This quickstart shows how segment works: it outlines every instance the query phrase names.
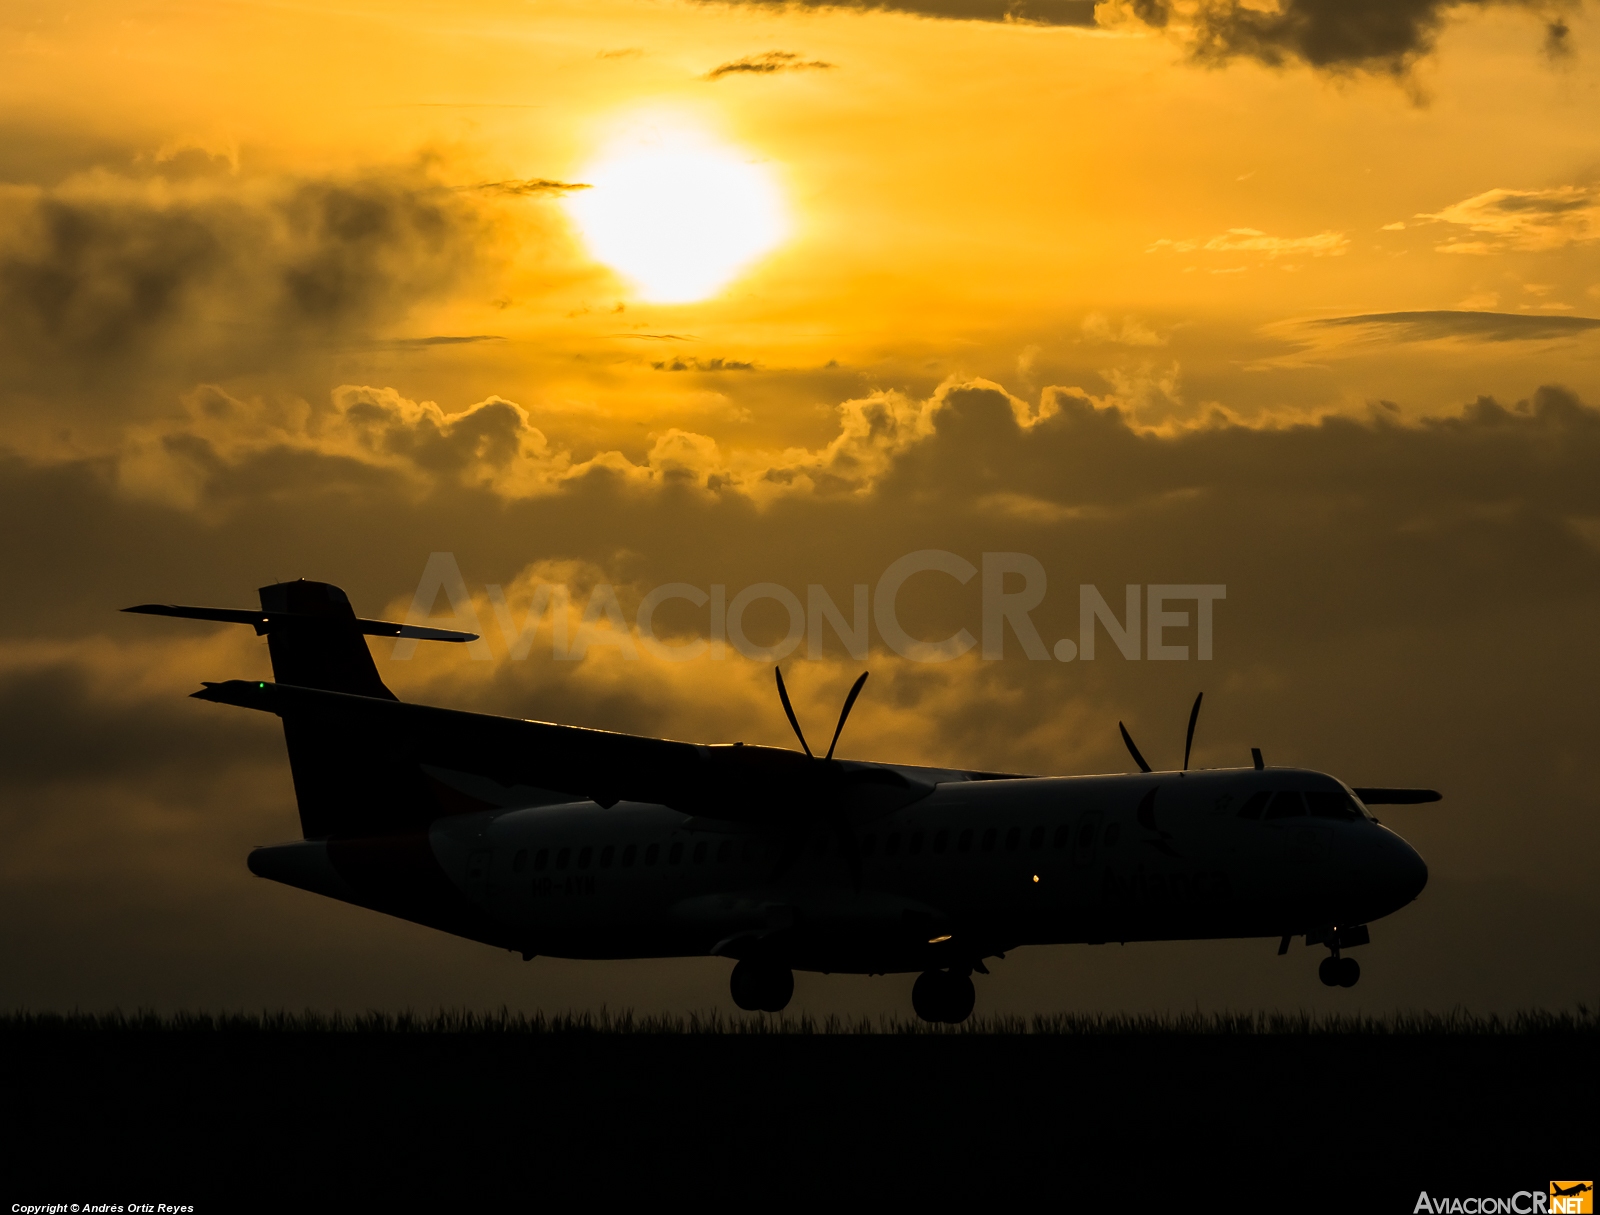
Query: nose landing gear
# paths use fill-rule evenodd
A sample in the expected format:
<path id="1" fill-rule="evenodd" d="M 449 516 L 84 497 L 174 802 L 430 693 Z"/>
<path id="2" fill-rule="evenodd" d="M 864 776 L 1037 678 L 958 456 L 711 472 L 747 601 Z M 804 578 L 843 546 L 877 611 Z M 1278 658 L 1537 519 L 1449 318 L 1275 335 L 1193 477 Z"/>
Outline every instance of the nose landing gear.
<path id="1" fill-rule="evenodd" d="M 794 984 L 791 969 L 776 963 L 742 960 L 736 964 L 730 977 L 730 991 L 736 1006 L 747 1011 L 781 1012 L 792 999 Z"/>
<path id="2" fill-rule="evenodd" d="M 1336 948 L 1331 956 L 1323 960 L 1319 967 L 1319 976 L 1324 985 L 1348 988 L 1355 986 L 1360 976 L 1360 968 L 1358 962 L 1352 958 L 1339 956 Z"/>
<path id="3" fill-rule="evenodd" d="M 956 970 L 930 970 L 919 976 L 914 985 L 912 995 L 913 1009 L 922 1020 L 937 1023 L 957 1024 L 966 1020 L 972 1013 L 975 1002 L 975 989 L 969 974 Z"/>

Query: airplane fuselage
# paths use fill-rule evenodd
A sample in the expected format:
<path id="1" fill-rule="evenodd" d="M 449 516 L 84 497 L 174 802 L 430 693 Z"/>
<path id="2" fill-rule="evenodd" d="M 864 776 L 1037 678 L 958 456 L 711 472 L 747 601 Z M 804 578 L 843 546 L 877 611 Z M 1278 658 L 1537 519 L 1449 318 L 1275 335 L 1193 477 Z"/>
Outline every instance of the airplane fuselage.
<path id="1" fill-rule="evenodd" d="M 1407 842 L 1374 820 L 1339 780 L 1305 769 L 1270 768 L 1003 780 L 943 779 L 924 799 L 856 826 L 859 882 L 841 839 L 817 832 L 780 878 L 773 875 L 781 839 L 771 831 L 628 801 L 604 809 L 589 800 L 441 817 L 406 849 L 391 841 L 303 841 L 256 850 L 250 868 L 260 875 L 531 954 L 579 958 L 773 955 L 795 969 L 868 973 L 920 971 L 1025 945 L 1279 936 L 1363 925 L 1410 903 L 1426 883 L 1426 866 Z M 414 888 L 417 869 L 434 866 L 443 880 L 435 903 L 396 905 L 388 892 Z M 449 915 L 433 910 L 452 898 L 459 904 Z"/>

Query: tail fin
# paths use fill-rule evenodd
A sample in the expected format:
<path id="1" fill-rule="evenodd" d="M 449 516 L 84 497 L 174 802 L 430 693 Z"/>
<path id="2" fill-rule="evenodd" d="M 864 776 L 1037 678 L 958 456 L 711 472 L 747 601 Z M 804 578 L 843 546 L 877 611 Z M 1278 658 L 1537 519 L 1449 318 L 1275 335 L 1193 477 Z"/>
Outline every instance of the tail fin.
<path id="1" fill-rule="evenodd" d="M 259 591 L 261 606 L 268 619 L 266 631 L 275 682 L 393 700 L 397 699 L 382 681 L 345 592 L 336 585 L 304 580 L 263 586 Z"/>
<path id="2" fill-rule="evenodd" d="M 398 742 L 369 728 L 318 715 L 284 714 L 282 721 L 305 838 L 385 835 L 422 828 L 443 812 L 431 781 Z M 259 635 L 266 635 L 276 683 L 394 701 L 398 700 L 380 678 L 365 639 L 366 634 L 459 642 L 475 640 L 475 635 L 357 618 L 345 593 L 337 585 L 303 580 L 260 587 L 261 611 L 148 604 L 123 609 L 129 612 L 251 624 Z"/>

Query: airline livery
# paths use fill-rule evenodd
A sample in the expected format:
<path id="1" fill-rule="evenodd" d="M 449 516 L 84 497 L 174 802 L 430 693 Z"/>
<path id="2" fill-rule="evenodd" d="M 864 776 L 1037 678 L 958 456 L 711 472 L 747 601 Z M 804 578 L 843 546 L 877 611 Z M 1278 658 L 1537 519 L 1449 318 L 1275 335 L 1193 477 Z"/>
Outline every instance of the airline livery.
<path id="1" fill-rule="evenodd" d="M 251 624 L 267 640 L 275 680 L 207 683 L 195 698 L 277 714 L 283 725 L 304 838 L 251 852 L 250 871 L 273 880 L 522 954 L 585 959 L 716 955 L 732 960 L 731 995 L 741 1009 L 781 1011 L 793 995 L 793 971 L 917 974 L 912 1004 L 924 1020 L 957 1023 L 970 1016 L 985 963 L 1023 945 L 1277 937 L 1282 955 L 1295 935 L 1329 950 L 1319 974 L 1328 986 L 1353 987 L 1360 967 L 1345 951 L 1369 942 L 1368 924 L 1414 901 L 1428 880 L 1421 856 L 1366 809 L 1372 804 L 1438 801 L 1432 790 L 1353 788 L 1322 772 L 1265 766 L 1258 750 L 1249 769 L 1187 770 L 1200 699 L 1190 716 L 1183 771 L 1153 772 L 1123 728 L 1138 774 L 1047 777 L 836 759 L 833 753 L 866 674 L 852 687 L 825 755 L 810 751 L 778 672 L 778 694 L 802 749 L 689 743 L 401 703 L 380 680 L 365 635 L 464 642 L 474 635 L 358 618 L 339 587 L 303 580 L 261 588 L 259 611 L 142 604 L 129 612 Z"/>

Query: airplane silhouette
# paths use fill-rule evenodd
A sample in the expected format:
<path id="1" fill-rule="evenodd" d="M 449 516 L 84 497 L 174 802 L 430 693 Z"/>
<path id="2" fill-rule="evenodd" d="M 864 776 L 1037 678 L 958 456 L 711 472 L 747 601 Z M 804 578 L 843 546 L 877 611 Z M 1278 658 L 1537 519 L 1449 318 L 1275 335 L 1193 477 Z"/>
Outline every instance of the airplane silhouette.
<path id="1" fill-rule="evenodd" d="M 1552 1181 L 1551 1186 L 1551 1197 L 1559 1197 L 1574 1196 L 1593 1189 L 1592 1183 L 1576 1183 L 1569 1187 L 1562 1187 Z"/>
<path id="2" fill-rule="evenodd" d="M 1411 903 L 1428 880 L 1422 858 L 1367 811 L 1366 804 L 1438 801 L 1433 790 L 1351 788 L 1325 773 L 1264 766 L 1191 772 L 1189 762 L 1200 698 L 1191 711 L 1182 770 L 1154 773 L 1119 722 L 1138 774 L 1048 777 L 834 758 L 846 722 L 867 677 L 850 688 L 826 754 L 811 752 L 778 671 L 777 694 L 802 750 L 733 743 L 698 744 L 402 703 L 380 680 L 366 636 L 466 642 L 474 635 L 356 617 L 342 589 L 305 579 L 260 588 L 260 610 L 138 605 L 127 612 L 249 624 L 267 639 L 274 680 L 207 682 L 195 698 L 274 714 L 281 718 L 304 838 L 253 850 L 247 864 L 256 875 L 522 954 L 597 959 L 712 955 L 731 959 L 730 992 L 741 1009 L 781 1011 L 793 995 L 793 971 L 918 974 L 911 999 L 928 1021 L 962 1022 L 975 1006 L 971 975 L 1018 946 L 1053 943 L 1266 937 L 1328 945 L 1321 981 L 1349 988 L 1361 971 L 1340 949 L 1367 942 L 1366 924 Z"/>

